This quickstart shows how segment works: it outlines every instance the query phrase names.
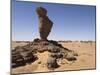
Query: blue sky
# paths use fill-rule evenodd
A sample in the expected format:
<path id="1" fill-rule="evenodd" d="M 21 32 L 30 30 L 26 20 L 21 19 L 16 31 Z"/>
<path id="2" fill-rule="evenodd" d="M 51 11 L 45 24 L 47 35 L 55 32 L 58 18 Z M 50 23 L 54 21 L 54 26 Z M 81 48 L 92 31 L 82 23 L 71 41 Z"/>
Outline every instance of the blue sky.
<path id="1" fill-rule="evenodd" d="M 41 6 L 47 9 L 49 18 L 54 22 L 53 27 L 51 32 L 49 36 L 48 35 L 48 39 L 57 40 L 95 40 L 95 13 L 96 15 L 95 8 L 96 10 L 95 6 L 88 6 L 78 5 L 62 4 L 52 4 L 31 2 L 23 2 L 17 1 L 17 2 L 13 0 L 12 5 L 12 40 L 33 40 L 35 38 L 39 37 L 38 26 L 38 17 L 35 10 L 36 10 L 37 7 Z"/>

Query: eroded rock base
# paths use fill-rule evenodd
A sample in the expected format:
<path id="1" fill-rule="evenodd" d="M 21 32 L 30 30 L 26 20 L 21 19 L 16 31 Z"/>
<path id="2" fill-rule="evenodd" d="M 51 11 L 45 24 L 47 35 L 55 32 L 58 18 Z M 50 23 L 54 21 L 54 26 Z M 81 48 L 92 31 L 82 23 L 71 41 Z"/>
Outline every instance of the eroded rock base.
<path id="1" fill-rule="evenodd" d="M 77 54 L 73 51 L 63 47 L 62 45 L 55 41 L 51 40 L 45 41 L 46 40 L 41 40 L 37 38 L 38 39 L 34 39 L 34 41 L 29 43 L 30 44 L 28 44 L 24 46 L 18 46 L 14 48 L 16 49 L 12 50 L 12 66 L 13 68 L 26 65 L 27 64 L 29 64 L 37 60 L 38 58 L 36 54 L 39 52 L 40 53 L 46 51 L 50 52 L 49 56 L 47 60 L 47 61 L 46 65 L 47 63 L 47 68 L 50 69 L 54 69 L 59 67 L 60 66 L 57 62 L 57 60 L 61 58 L 64 59 L 68 60 L 69 61 L 74 61 L 78 59 L 75 57 L 79 55 Z"/>

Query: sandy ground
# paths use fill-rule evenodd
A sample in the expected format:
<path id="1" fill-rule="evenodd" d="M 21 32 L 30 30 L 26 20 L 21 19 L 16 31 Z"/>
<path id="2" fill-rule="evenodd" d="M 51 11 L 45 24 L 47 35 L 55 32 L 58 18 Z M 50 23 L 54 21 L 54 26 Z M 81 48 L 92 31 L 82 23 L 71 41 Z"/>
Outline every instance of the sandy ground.
<path id="1" fill-rule="evenodd" d="M 39 59 L 34 62 L 30 64 L 27 64 L 27 65 L 16 68 L 13 68 L 12 71 L 13 74 L 18 73 L 30 73 L 39 72 L 43 72 L 58 71 L 63 71 L 67 70 L 65 71 L 72 70 L 77 70 L 90 69 L 94 69 L 96 68 L 95 63 L 95 55 L 96 57 L 95 52 L 95 42 L 90 43 L 74 42 L 60 42 L 63 46 L 71 50 L 73 50 L 77 52 L 78 54 L 77 60 L 73 62 L 70 62 L 64 59 L 63 60 L 59 60 L 58 62 L 60 66 L 61 67 L 56 68 L 58 69 L 51 70 L 47 69 L 46 64 L 46 63 L 48 56 L 49 53 L 46 51 L 42 53 L 38 53 L 37 56 L 38 54 Z M 17 46 L 22 46 L 28 44 L 24 42 L 19 42 L 15 43 L 17 42 L 12 42 L 12 49 L 13 49 Z"/>

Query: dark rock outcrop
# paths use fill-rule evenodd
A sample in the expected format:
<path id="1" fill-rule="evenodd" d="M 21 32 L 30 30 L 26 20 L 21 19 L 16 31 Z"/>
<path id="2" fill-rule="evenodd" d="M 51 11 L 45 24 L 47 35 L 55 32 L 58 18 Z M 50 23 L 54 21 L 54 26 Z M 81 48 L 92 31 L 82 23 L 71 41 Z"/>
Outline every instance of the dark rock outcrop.
<path id="1" fill-rule="evenodd" d="M 41 52 L 39 53 L 46 51 L 50 52 L 49 58 L 50 57 L 49 59 L 48 57 L 47 63 L 47 67 L 50 68 L 56 68 L 58 66 L 57 61 L 57 59 L 63 58 L 68 60 L 69 61 L 73 61 L 77 60 L 76 57 L 76 53 L 73 51 L 63 47 L 62 45 L 57 42 L 52 40 L 46 41 L 36 38 L 36 39 L 33 40 L 35 41 L 28 43 L 30 44 L 28 44 L 24 46 L 20 46 L 22 47 L 18 46 L 12 51 L 12 67 L 20 65 L 21 67 L 20 63 L 21 64 L 25 65 L 27 63 L 31 63 L 35 61 L 35 60 L 39 58 L 36 56 L 37 51 L 38 52 Z"/>
<path id="2" fill-rule="evenodd" d="M 12 50 L 12 67 L 14 68 L 20 66 L 24 66 L 25 65 L 24 58 L 20 55 L 21 54 L 17 51 Z"/>
<path id="3" fill-rule="evenodd" d="M 18 46 L 12 51 L 12 67 L 16 66 L 20 65 L 18 66 L 25 65 L 27 63 L 31 63 L 35 61 L 35 60 L 39 58 L 36 56 L 37 51 L 38 52 L 41 52 L 39 53 L 46 51 L 50 52 L 50 53 L 47 64 L 48 66 L 46 67 L 53 67 L 51 68 L 55 67 L 54 68 L 57 67 L 58 64 L 57 64 L 56 60 L 60 58 L 64 58 L 68 60 L 69 61 L 75 61 L 76 59 L 76 53 L 75 53 L 72 51 L 68 49 L 63 47 L 62 45 L 57 42 L 52 40 L 46 41 L 36 38 L 36 39 L 33 40 L 35 41 L 28 43 L 30 44 L 28 44 L 24 46 L 20 46 L 22 47 Z M 54 65 L 55 62 L 55 66 Z"/>
<path id="4" fill-rule="evenodd" d="M 26 45 L 26 49 L 25 46 L 20 47 L 19 45 L 18 47 L 17 47 L 13 50 L 12 51 L 12 67 L 15 68 L 13 67 L 23 66 L 27 63 L 31 63 L 35 61 L 37 58 L 37 56 L 32 53 L 32 49 L 31 51 L 29 47 L 28 49 Z"/>

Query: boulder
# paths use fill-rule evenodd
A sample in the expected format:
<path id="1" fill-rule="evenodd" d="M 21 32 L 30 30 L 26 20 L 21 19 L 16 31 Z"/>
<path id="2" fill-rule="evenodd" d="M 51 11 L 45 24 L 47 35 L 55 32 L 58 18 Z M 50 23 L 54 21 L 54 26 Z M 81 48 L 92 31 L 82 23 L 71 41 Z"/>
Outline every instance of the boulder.
<path id="1" fill-rule="evenodd" d="M 48 69 L 53 69 L 59 67 L 58 63 L 57 62 L 56 58 L 50 57 L 47 59 L 47 65 Z"/>

